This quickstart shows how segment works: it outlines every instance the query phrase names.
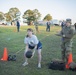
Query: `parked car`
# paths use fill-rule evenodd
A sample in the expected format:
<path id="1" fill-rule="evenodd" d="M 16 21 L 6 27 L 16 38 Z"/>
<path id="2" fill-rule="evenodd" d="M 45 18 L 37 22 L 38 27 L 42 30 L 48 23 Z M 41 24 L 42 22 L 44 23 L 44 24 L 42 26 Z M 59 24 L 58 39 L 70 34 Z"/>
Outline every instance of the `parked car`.
<path id="1" fill-rule="evenodd" d="M 57 19 L 53 19 L 55 20 L 52 20 L 52 24 L 56 26 L 59 26 L 60 24 L 60 23 Z"/>
<path id="2" fill-rule="evenodd" d="M 0 25 L 7 25 L 6 21 L 0 21 Z"/>

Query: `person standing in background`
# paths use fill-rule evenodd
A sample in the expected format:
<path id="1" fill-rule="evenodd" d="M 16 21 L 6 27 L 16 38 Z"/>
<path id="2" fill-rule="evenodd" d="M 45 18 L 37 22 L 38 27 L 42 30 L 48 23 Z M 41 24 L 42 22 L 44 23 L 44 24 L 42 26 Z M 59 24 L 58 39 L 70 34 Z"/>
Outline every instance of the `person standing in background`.
<path id="1" fill-rule="evenodd" d="M 63 20 L 61 24 L 62 29 L 65 25 L 65 21 Z"/>
<path id="2" fill-rule="evenodd" d="M 51 23 L 49 21 L 45 24 L 48 25 L 46 27 L 46 31 L 50 32 L 50 27 Z"/>
<path id="3" fill-rule="evenodd" d="M 75 27 L 75 31 L 76 29 L 76 23 L 74 25 Z"/>
<path id="4" fill-rule="evenodd" d="M 37 19 L 34 23 L 35 27 L 35 33 L 39 32 L 38 23 Z"/>
<path id="5" fill-rule="evenodd" d="M 17 32 L 21 31 L 20 30 L 20 24 L 18 19 L 17 21 Z"/>

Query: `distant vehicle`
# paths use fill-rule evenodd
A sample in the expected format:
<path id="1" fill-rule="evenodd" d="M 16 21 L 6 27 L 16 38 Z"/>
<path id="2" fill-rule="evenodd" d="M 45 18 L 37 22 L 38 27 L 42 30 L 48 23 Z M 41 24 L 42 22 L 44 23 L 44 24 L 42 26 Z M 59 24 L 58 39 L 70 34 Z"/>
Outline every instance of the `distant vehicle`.
<path id="1" fill-rule="evenodd" d="M 58 26 L 60 25 L 60 22 L 58 20 L 54 19 L 53 21 L 52 19 L 52 24 Z"/>
<path id="2" fill-rule="evenodd" d="M 0 21 L 0 25 L 7 25 L 6 21 Z"/>
<path id="3" fill-rule="evenodd" d="M 49 22 L 53 25 L 60 26 L 60 24 L 59 20 L 55 19 L 54 19 L 50 21 Z M 47 21 L 38 21 L 38 24 L 41 25 L 46 25 Z"/>
<path id="4" fill-rule="evenodd" d="M 38 21 L 38 24 L 44 26 L 42 25 L 46 25 L 47 21 Z"/>

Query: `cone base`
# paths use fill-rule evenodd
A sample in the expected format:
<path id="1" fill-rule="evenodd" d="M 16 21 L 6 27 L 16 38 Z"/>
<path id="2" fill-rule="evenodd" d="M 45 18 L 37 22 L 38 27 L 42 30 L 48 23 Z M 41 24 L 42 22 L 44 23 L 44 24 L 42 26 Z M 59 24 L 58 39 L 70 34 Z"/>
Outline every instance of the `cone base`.
<path id="1" fill-rule="evenodd" d="M 66 66 L 66 70 L 67 69 L 71 68 L 67 65 L 69 64 L 66 64 L 65 68 Z"/>
<path id="2" fill-rule="evenodd" d="M 9 60 L 5 59 L 1 58 L 1 61 L 7 61 Z"/>

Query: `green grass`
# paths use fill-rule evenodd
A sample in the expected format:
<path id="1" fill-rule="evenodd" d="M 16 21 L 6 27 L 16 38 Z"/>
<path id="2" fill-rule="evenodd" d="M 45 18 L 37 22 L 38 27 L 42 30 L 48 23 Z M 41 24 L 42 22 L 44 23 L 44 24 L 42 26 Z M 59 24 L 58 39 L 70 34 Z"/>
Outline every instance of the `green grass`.
<path id="1" fill-rule="evenodd" d="M 25 45 L 24 42 L 24 38 L 26 34 L 26 30 L 27 28 L 31 28 L 35 29 L 34 28 L 33 26 L 21 26 L 19 34 L 17 31 L 16 33 L 16 27 L 14 26 L 4 26 L 2 27 L 1 25 L 0 30 L 0 58 L 2 57 L 4 48 L 6 47 L 8 50 L 8 54 L 12 54 L 10 55 L 16 54 L 17 58 L 17 61 L 0 61 L 0 75 L 76 75 L 76 72 L 75 72 L 68 70 L 63 71 L 55 70 L 48 69 L 48 63 L 52 62 L 51 61 L 51 59 L 55 58 L 59 58 L 60 60 L 61 56 L 61 51 L 60 44 L 61 40 L 60 42 L 60 37 L 56 36 L 55 35 L 56 32 L 60 30 L 60 27 L 51 27 L 51 31 L 49 32 L 44 31 L 46 30 L 46 27 L 42 26 L 39 26 L 39 30 L 40 32 L 36 34 L 39 39 L 42 43 L 43 44 L 42 55 L 42 68 L 40 69 L 37 68 L 37 51 L 35 55 L 32 59 L 29 60 L 29 65 L 25 67 L 22 66 L 22 64 L 24 61 L 24 55 L 23 57 Z M 76 61 L 76 48 L 75 50 L 76 46 L 76 36 L 74 36 L 73 42 L 74 40 L 73 47 L 73 57 L 75 63 Z M 21 52 L 18 52 L 19 51 Z"/>

